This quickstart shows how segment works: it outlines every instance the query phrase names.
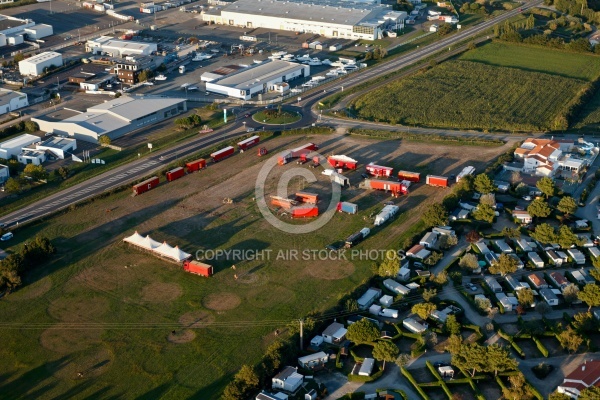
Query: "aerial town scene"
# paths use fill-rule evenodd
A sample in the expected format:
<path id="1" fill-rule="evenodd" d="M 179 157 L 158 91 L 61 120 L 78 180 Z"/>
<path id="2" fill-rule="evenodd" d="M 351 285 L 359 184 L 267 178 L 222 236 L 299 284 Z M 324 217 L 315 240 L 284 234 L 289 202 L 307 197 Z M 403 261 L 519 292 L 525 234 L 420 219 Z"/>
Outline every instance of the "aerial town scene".
<path id="1" fill-rule="evenodd" d="M 600 400 L 600 0 L 0 0 L 0 399 L 401 400 Z"/>

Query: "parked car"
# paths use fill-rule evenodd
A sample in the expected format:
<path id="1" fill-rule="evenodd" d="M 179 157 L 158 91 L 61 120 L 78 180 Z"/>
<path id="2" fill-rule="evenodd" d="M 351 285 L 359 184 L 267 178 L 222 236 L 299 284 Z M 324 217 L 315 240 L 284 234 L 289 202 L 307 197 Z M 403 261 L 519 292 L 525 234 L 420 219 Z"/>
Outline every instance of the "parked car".
<path id="1" fill-rule="evenodd" d="M 528 195 L 526 196 L 525 197 L 524 195 L 523 200 L 527 201 L 531 201 L 532 199 L 532 197 Z"/>
<path id="2" fill-rule="evenodd" d="M 467 287 L 472 291 L 476 291 L 478 290 L 476 286 L 474 284 L 470 283 L 466 285 L 468 286 Z"/>
<path id="3" fill-rule="evenodd" d="M 14 236 L 12 232 L 8 232 L 0 237 L 0 241 L 6 241 L 12 239 Z"/>
<path id="4" fill-rule="evenodd" d="M 250 114 L 245 114 L 244 116 L 245 118 L 249 118 L 250 116 Z"/>

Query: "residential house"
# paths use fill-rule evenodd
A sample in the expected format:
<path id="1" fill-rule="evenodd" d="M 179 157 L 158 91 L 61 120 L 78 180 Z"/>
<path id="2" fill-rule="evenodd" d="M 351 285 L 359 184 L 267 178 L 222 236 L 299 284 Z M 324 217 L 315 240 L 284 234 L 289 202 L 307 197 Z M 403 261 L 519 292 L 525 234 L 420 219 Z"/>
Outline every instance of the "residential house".
<path id="1" fill-rule="evenodd" d="M 389 278 L 383 281 L 384 288 L 385 287 L 394 293 L 399 294 L 406 296 L 410 293 L 410 290 L 403 285 L 402 285 L 394 280 Z"/>
<path id="2" fill-rule="evenodd" d="M 448 315 L 454 314 L 456 312 L 461 310 L 458 307 L 450 306 L 442 310 L 435 310 L 435 311 L 431 313 L 431 318 L 440 322 L 441 323 L 445 323 L 447 319 Z"/>
<path id="3" fill-rule="evenodd" d="M 496 279 L 490 276 L 486 276 L 484 280 L 487 285 L 491 290 L 491 291 L 495 293 L 499 293 L 503 291 L 501 286 Z"/>
<path id="4" fill-rule="evenodd" d="M 501 193 L 507 193 L 510 188 L 510 183 L 505 181 L 502 181 L 494 180 L 494 184 L 496 187 L 498 192 Z"/>
<path id="5" fill-rule="evenodd" d="M 517 254 L 513 253 L 511 253 L 507 255 L 514 259 L 517 263 L 517 269 L 519 269 L 519 270 L 524 268 L 524 264 Z"/>
<path id="6" fill-rule="evenodd" d="M 587 283 L 586 280 L 585 276 L 583 275 L 581 271 L 577 270 L 573 271 L 569 271 L 568 273 L 570 273 L 572 277 L 578 284 L 583 285 Z"/>
<path id="7" fill-rule="evenodd" d="M 288 400 L 289 396 L 287 394 L 279 392 L 274 394 L 269 393 L 265 391 L 260 391 L 262 392 L 258 394 L 255 399 L 258 400 Z"/>
<path id="8" fill-rule="evenodd" d="M 481 254 L 483 254 L 490 253 L 491 252 L 488 247 L 485 243 L 484 241 L 480 241 L 474 244 L 474 245 Z"/>
<path id="9" fill-rule="evenodd" d="M 440 226 L 432 228 L 432 232 L 436 233 L 440 235 L 456 236 L 456 232 L 449 226 Z"/>
<path id="10" fill-rule="evenodd" d="M 590 237 L 586 235 L 583 235 L 578 237 L 581 242 L 581 246 L 583 247 L 590 248 L 594 246 L 594 244 Z"/>
<path id="11" fill-rule="evenodd" d="M 315 389 L 312 389 L 305 393 L 304 400 L 316 400 L 317 398 L 317 393 Z"/>
<path id="12" fill-rule="evenodd" d="M 304 376 L 297 372 L 297 368 L 289 366 L 287 366 L 272 379 L 272 389 L 278 389 L 292 393 L 294 393 L 303 383 Z"/>
<path id="13" fill-rule="evenodd" d="M 548 305 L 553 306 L 558 305 L 558 298 L 551 288 L 543 288 L 539 290 L 539 294 L 544 300 Z"/>
<path id="14" fill-rule="evenodd" d="M 410 278 L 410 270 L 407 266 L 403 265 L 400 269 L 397 275 L 397 279 L 404 282 L 409 280 Z"/>
<path id="15" fill-rule="evenodd" d="M 559 272 L 555 271 L 548 274 L 549 280 L 555 285 L 562 291 L 563 291 L 566 286 L 568 286 L 569 283 L 565 277 Z"/>
<path id="16" fill-rule="evenodd" d="M 525 252 L 529 252 L 533 250 L 533 249 L 528 241 L 524 238 L 520 238 L 516 240 L 517 245 L 521 250 Z"/>
<path id="17" fill-rule="evenodd" d="M 528 252 L 528 258 L 533 265 L 537 268 L 542 268 L 546 265 L 545 264 L 541 257 L 535 252 Z"/>
<path id="18" fill-rule="evenodd" d="M 324 366 L 328 360 L 328 355 L 322 351 L 320 352 L 298 358 L 298 362 L 301 367 L 307 369 L 312 369 Z"/>
<path id="19" fill-rule="evenodd" d="M 508 245 L 504 239 L 499 239 L 494 242 L 499 251 L 502 253 L 508 254 L 509 253 L 513 253 L 513 249 Z"/>
<path id="20" fill-rule="evenodd" d="M 324 341 L 324 338 L 320 335 L 316 335 L 311 341 L 310 343 L 311 347 L 318 347 L 322 345 Z"/>
<path id="21" fill-rule="evenodd" d="M 513 217 L 518 223 L 523 224 L 528 224 L 532 222 L 532 218 L 527 211 L 515 210 L 514 210 L 512 214 Z"/>
<path id="22" fill-rule="evenodd" d="M 574 248 L 575 249 L 568 249 L 567 252 L 573 259 L 575 263 L 579 265 L 584 264 L 585 264 L 586 259 L 584 254 L 579 250 Z"/>
<path id="23" fill-rule="evenodd" d="M 373 358 L 364 358 L 364 359 L 358 373 L 358 375 L 365 376 L 370 376 L 372 372 L 374 367 L 375 361 Z"/>
<path id="24" fill-rule="evenodd" d="M 512 308 L 517 306 L 513 306 L 513 303 L 507 295 L 503 293 L 497 293 L 496 296 L 498 300 L 504 309 L 505 312 L 509 312 L 513 310 L 514 309 Z M 511 299 L 515 299 L 514 297 Z"/>
<path id="25" fill-rule="evenodd" d="M 596 283 L 594 278 L 590 276 L 588 272 L 582 268 L 579 271 L 581 274 L 585 282 L 585 284 L 591 284 Z"/>
<path id="26" fill-rule="evenodd" d="M 550 263 L 556 266 L 560 266 L 564 263 L 568 261 L 568 259 L 564 253 L 559 251 L 551 250 L 547 250 L 546 253 L 550 261 Z M 560 252 L 563 256 L 559 255 Z"/>
<path id="27" fill-rule="evenodd" d="M 378 299 L 381 295 L 381 289 L 375 288 L 369 288 L 357 301 L 358 305 L 361 310 L 365 310 Z"/>
<path id="28" fill-rule="evenodd" d="M 597 248 L 599 247 L 589 247 L 588 250 L 591 256 L 595 259 L 599 258 L 600 256 L 600 250 Z"/>
<path id="29" fill-rule="evenodd" d="M 419 244 L 428 249 L 433 249 L 438 239 L 438 234 L 434 232 L 429 232 L 424 235 L 424 237 L 420 240 Z"/>
<path id="30" fill-rule="evenodd" d="M 334 344 L 338 344 L 342 342 L 345 338 L 346 332 L 347 334 L 347 329 L 345 329 L 343 324 L 336 322 L 334 322 L 328 326 L 322 334 L 325 343 Z"/>
<path id="31" fill-rule="evenodd" d="M 381 310 L 382 310 L 382 306 L 375 304 L 374 304 L 369 307 L 369 313 L 373 315 L 378 316 Z"/>
<path id="32" fill-rule="evenodd" d="M 562 156 L 561 147 L 559 143 L 553 140 L 533 138 L 527 138 L 520 147 L 515 150 L 514 155 L 516 159 L 522 159 L 524 163 L 523 168 L 523 172 L 529 173 L 534 175 L 552 177 L 559 166 L 559 160 Z"/>
<path id="33" fill-rule="evenodd" d="M 405 318 L 403 321 L 403 327 L 410 331 L 410 332 L 420 334 L 426 331 L 428 327 L 427 324 L 422 324 L 416 321 L 415 319 L 411 318 Z"/>
<path id="34" fill-rule="evenodd" d="M 582 390 L 592 386 L 599 386 L 600 380 L 600 360 L 589 360 L 580 365 L 578 368 L 565 377 L 562 384 L 558 386 L 557 391 L 576 399 L 580 394 Z"/>
<path id="35" fill-rule="evenodd" d="M 507 283 L 511 288 L 515 292 L 522 289 L 525 289 L 526 287 L 522 282 L 518 281 L 518 279 L 512 276 L 509 275 L 505 277 L 505 279 Z"/>
<path id="36" fill-rule="evenodd" d="M 533 273 L 527 276 L 528 279 L 536 290 L 538 290 L 544 288 L 548 288 L 548 285 L 544 278 L 539 274 Z"/>
<path id="37" fill-rule="evenodd" d="M 459 201 L 459 206 L 468 211 L 471 212 L 477 208 L 477 205 L 472 203 L 467 202 Z"/>
<path id="38" fill-rule="evenodd" d="M 499 262 L 499 258 L 498 257 L 495 253 L 491 252 L 489 252 L 484 254 L 484 258 L 485 258 L 489 266 L 491 266 Z"/>
<path id="39" fill-rule="evenodd" d="M 431 253 L 431 251 L 427 250 L 423 245 L 417 244 L 409 249 L 406 254 L 410 257 L 420 260 L 423 260 L 427 258 Z"/>
<path id="40" fill-rule="evenodd" d="M 393 297 L 388 295 L 383 295 L 379 300 L 380 304 L 386 307 L 390 307 L 394 301 L 394 299 Z"/>
<path id="41" fill-rule="evenodd" d="M 454 221 L 460 220 L 467 219 L 469 215 L 469 211 L 459 207 L 452 212 L 450 216 L 450 219 Z"/>

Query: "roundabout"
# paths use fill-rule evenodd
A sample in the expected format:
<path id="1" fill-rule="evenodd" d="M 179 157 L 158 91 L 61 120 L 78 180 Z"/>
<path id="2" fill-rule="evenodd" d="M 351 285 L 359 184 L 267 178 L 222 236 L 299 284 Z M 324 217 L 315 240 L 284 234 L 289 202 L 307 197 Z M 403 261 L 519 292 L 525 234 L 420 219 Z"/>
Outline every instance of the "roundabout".
<path id="1" fill-rule="evenodd" d="M 267 125 L 285 125 L 292 124 L 301 120 L 303 115 L 298 112 L 284 109 L 279 110 L 277 109 L 265 109 L 252 114 L 252 121 Z"/>

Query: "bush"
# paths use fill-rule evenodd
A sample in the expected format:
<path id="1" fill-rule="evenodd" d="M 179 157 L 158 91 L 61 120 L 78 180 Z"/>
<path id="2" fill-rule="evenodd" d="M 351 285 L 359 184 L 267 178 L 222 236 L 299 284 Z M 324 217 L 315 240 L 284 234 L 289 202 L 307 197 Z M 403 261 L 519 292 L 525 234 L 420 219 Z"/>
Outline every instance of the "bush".
<path id="1" fill-rule="evenodd" d="M 549 352 L 548 350 L 539 339 L 535 336 L 533 336 L 532 339 L 535 343 L 538 349 L 542 354 L 544 357 L 548 357 L 549 356 Z"/>
<path id="2" fill-rule="evenodd" d="M 537 378 L 541 380 L 545 379 L 553 370 L 554 368 L 553 366 L 545 363 L 541 363 L 536 366 L 532 367 L 532 371 Z"/>

